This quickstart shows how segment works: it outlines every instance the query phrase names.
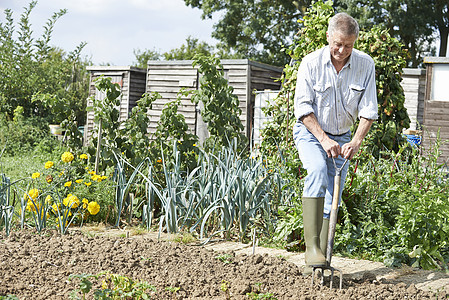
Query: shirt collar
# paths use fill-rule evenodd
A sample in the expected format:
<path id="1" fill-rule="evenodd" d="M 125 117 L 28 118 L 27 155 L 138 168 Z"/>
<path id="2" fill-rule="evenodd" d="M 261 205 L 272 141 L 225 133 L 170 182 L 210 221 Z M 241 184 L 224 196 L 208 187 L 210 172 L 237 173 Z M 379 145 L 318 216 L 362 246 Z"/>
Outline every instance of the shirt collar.
<path id="1" fill-rule="evenodd" d="M 328 44 L 324 49 L 324 54 L 323 56 L 324 60 L 323 60 L 325 64 L 332 64 L 331 60 L 330 49 Z M 353 49 L 348 61 L 347 62 L 343 68 L 347 68 L 346 67 L 350 68 L 353 60 L 354 53 L 354 49 Z"/>

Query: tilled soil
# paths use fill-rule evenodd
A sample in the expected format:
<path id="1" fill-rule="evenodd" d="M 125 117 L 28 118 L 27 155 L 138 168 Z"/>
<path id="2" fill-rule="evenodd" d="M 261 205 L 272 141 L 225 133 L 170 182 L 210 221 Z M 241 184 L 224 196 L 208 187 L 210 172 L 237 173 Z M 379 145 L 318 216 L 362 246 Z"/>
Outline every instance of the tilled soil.
<path id="1" fill-rule="evenodd" d="M 342 290 L 334 289 L 319 285 L 319 279 L 316 286 L 311 287 L 311 279 L 303 277 L 299 267 L 281 258 L 265 255 L 236 255 L 232 252 L 218 253 L 199 246 L 187 245 L 175 242 L 159 241 L 145 236 L 117 237 L 102 235 L 88 235 L 75 231 L 62 237 L 54 231 L 38 234 L 28 231 L 11 232 L 9 237 L 0 234 L 0 296 L 11 294 L 23 299 L 70 299 L 69 293 L 79 288 L 79 279 L 68 280 L 71 274 L 97 274 L 104 271 L 128 277 L 136 281 L 145 281 L 154 286 L 157 290 L 150 292 L 151 299 L 383 299 L 447 299 L 448 295 L 445 291 L 437 295 L 417 289 L 414 285 L 394 284 L 369 278 L 356 281 L 344 278 Z M 101 286 L 96 281 L 87 299 L 93 299 L 93 291 Z"/>

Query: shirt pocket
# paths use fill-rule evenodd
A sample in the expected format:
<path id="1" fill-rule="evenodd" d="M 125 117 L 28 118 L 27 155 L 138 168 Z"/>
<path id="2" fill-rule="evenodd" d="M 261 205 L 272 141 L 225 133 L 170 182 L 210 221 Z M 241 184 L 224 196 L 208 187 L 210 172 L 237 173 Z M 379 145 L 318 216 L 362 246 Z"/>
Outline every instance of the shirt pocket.
<path id="1" fill-rule="evenodd" d="M 348 96 L 346 100 L 346 107 L 351 111 L 353 111 L 357 109 L 361 98 L 365 90 L 365 87 L 361 85 L 357 84 L 350 84 L 349 87 L 349 91 Z"/>
<path id="2" fill-rule="evenodd" d="M 330 106 L 331 98 L 331 85 L 329 84 L 317 84 L 313 86 L 314 92 L 315 90 L 316 103 L 318 107 L 328 107 Z"/>

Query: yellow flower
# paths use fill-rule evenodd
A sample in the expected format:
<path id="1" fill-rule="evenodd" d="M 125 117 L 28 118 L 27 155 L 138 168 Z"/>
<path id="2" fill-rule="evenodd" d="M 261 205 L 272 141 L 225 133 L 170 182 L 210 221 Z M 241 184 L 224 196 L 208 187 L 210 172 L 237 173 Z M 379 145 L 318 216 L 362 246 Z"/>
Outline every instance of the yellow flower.
<path id="1" fill-rule="evenodd" d="M 108 178 L 107 176 L 101 176 L 101 180 L 104 180 Z"/>
<path id="2" fill-rule="evenodd" d="M 33 178 L 31 179 L 38 179 L 36 178 L 40 177 L 41 174 L 37 172 L 35 173 L 33 173 L 31 177 Z"/>
<path id="3" fill-rule="evenodd" d="M 92 182 L 85 182 L 83 183 L 87 186 L 91 186 Z"/>
<path id="4" fill-rule="evenodd" d="M 63 199 L 63 204 L 67 207 L 73 208 L 77 208 L 79 206 L 80 202 L 78 198 L 74 195 L 70 194 L 68 194 L 66 198 Z"/>
<path id="5" fill-rule="evenodd" d="M 75 182 L 79 184 L 83 182 L 83 179 L 79 179 L 75 181 Z"/>
<path id="6" fill-rule="evenodd" d="M 99 175 L 95 175 L 97 174 L 94 175 L 90 178 L 94 181 L 101 181 L 101 176 Z"/>
<path id="7" fill-rule="evenodd" d="M 72 183 L 72 181 L 69 181 L 65 183 L 64 186 L 67 187 L 71 187 Z"/>
<path id="8" fill-rule="evenodd" d="M 28 200 L 27 203 L 26 210 L 28 211 L 32 211 L 36 212 L 37 209 L 38 211 L 40 207 L 39 203 L 34 203 L 30 200 Z"/>
<path id="9" fill-rule="evenodd" d="M 100 208 L 99 204 L 96 202 L 91 202 L 89 203 L 88 204 L 88 208 L 87 208 L 89 212 L 91 215 L 95 215 L 99 212 Z"/>
<path id="10" fill-rule="evenodd" d="M 82 201 L 83 205 L 83 209 L 86 209 L 88 206 L 88 200 L 85 198 L 83 198 Z"/>
<path id="11" fill-rule="evenodd" d="M 193 143 L 193 147 L 196 147 L 198 145 L 194 144 Z"/>
<path id="12" fill-rule="evenodd" d="M 47 195 L 47 197 L 45 199 L 45 203 L 47 203 L 47 204 L 51 202 L 52 198 L 51 195 Z"/>
<path id="13" fill-rule="evenodd" d="M 81 154 L 80 157 L 80 159 L 86 159 L 87 161 L 88 157 L 87 154 Z"/>
<path id="14" fill-rule="evenodd" d="M 34 189 L 36 188 L 29 190 L 27 195 L 27 193 L 24 194 L 24 199 L 28 199 L 28 200 L 32 199 L 34 200 L 39 196 L 39 192 L 38 189 Z"/>
<path id="15" fill-rule="evenodd" d="M 53 181 L 53 177 L 51 175 L 47 175 L 46 178 L 47 183 L 51 183 Z"/>
<path id="16" fill-rule="evenodd" d="M 74 155 L 70 152 L 64 152 L 61 157 L 61 159 L 62 161 L 67 163 L 71 162 L 74 158 Z"/>
<path id="17" fill-rule="evenodd" d="M 57 205 L 56 203 L 52 205 L 53 213 L 57 214 L 59 210 L 60 206 L 59 202 Z"/>
<path id="18" fill-rule="evenodd" d="M 158 163 L 162 163 L 162 159 L 158 159 L 157 162 Z"/>
<path id="19" fill-rule="evenodd" d="M 45 164 L 45 169 L 49 169 L 49 168 L 53 167 L 54 163 L 51 161 L 47 161 Z"/>
<path id="20" fill-rule="evenodd" d="M 89 171 L 88 174 L 93 175 L 95 175 L 95 171 L 91 170 L 93 171 Z"/>

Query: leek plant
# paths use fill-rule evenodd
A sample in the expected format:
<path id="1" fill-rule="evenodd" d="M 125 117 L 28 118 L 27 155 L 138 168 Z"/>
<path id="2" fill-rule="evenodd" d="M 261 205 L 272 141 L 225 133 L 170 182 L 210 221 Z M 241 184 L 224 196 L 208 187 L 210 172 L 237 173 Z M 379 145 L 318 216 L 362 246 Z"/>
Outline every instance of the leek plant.
<path id="1" fill-rule="evenodd" d="M 10 179 L 3 174 L 1 174 L 0 189 L 0 231 L 4 228 L 7 236 L 9 236 L 11 225 L 12 217 L 14 213 L 14 207 L 11 202 L 10 194 L 11 188 L 10 190 L 11 184 Z"/>
<path id="2" fill-rule="evenodd" d="M 263 215 L 267 224 L 271 222 L 271 203 L 278 203 L 282 200 L 277 198 L 283 194 L 275 191 L 283 187 L 276 186 L 280 181 L 276 180 L 276 175 L 270 173 L 261 162 L 249 157 L 243 159 L 234 147 L 224 147 L 216 154 L 200 151 L 196 168 L 189 172 L 182 171 L 180 167 L 180 154 L 174 142 L 173 150 L 174 160 L 168 163 L 163 156 L 163 170 L 165 178 L 165 184 L 163 188 L 152 184 L 147 194 L 154 192 L 161 203 L 162 211 L 159 223 L 159 232 L 165 229 L 170 233 L 175 233 L 182 229 L 187 229 L 191 232 L 199 231 L 200 239 L 213 236 L 222 233 L 226 239 L 230 238 L 235 225 L 238 224 L 239 240 L 243 239 L 248 227 L 258 216 Z M 149 201 L 146 208 L 147 217 L 154 203 Z M 151 179 L 146 177 L 147 182 Z"/>
<path id="3" fill-rule="evenodd" d="M 123 208 L 124 202 L 128 197 L 130 188 L 135 182 L 136 177 L 139 173 L 141 168 L 143 168 L 148 160 L 148 158 L 142 160 L 132 173 L 128 179 L 126 176 L 126 165 L 131 165 L 120 155 L 115 153 L 115 151 L 112 151 L 116 162 L 116 166 L 114 172 L 112 180 L 116 183 L 115 197 L 115 201 L 117 212 L 117 217 L 115 226 L 119 227 L 120 223 L 120 219 Z"/>

